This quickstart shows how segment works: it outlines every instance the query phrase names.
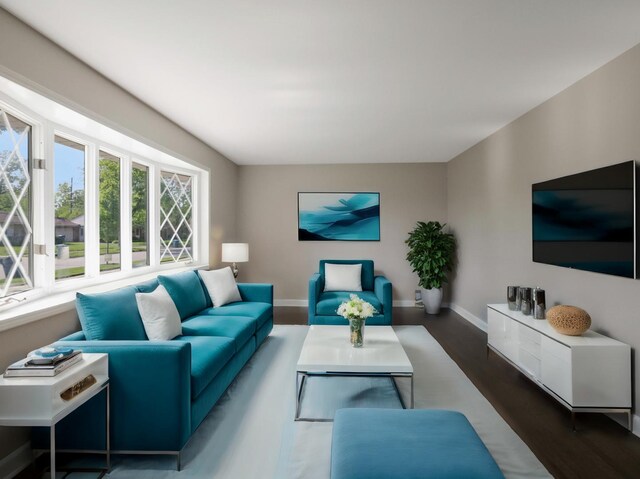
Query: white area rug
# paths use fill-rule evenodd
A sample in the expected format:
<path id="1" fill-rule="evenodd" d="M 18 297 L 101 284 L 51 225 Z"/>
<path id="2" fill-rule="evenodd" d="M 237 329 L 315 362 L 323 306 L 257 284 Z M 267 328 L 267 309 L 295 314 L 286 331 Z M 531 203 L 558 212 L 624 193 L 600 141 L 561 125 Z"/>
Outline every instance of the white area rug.
<path id="1" fill-rule="evenodd" d="M 173 460 L 159 456 L 115 457 L 111 478 L 143 478 L 298 479 L 328 479 L 332 423 L 294 422 L 295 388 L 295 365 L 307 330 L 306 326 L 276 326 L 271 335 L 254 356 L 197 431 L 183 452 L 183 471 L 176 472 Z M 551 477 L 539 461 L 426 330 L 420 326 L 402 326 L 395 329 L 414 367 L 415 373 L 415 408 L 437 408 L 458 410 L 465 414 L 487 446 L 507 478 L 530 478 Z M 321 398 L 310 388 L 305 395 L 305 413 L 331 414 L 340 404 L 326 404 L 331 391 L 340 392 L 342 400 L 350 404 L 391 407 L 394 400 L 389 383 L 375 384 L 369 380 L 345 379 L 354 382 L 344 386 L 314 384 L 316 388 L 323 387 L 322 398 L 313 404 L 314 398 Z M 404 397 L 409 397 L 409 381 L 400 380 L 398 384 Z"/>

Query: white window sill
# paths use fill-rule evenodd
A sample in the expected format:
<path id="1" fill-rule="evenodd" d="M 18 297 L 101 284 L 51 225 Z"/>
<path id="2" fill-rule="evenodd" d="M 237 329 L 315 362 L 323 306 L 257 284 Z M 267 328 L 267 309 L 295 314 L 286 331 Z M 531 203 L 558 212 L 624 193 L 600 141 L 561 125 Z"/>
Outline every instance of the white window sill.
<path id="1" fill-rule="evenodd" d="M 160 271 L 155 271 L 95 285 L 88 287 L 49 295 L 28 300 L 23 303 L 5 306 L 0 312 L 0 332 L 75 309 L 75 300 L 76 292 L 87 293 L 95 293 L 113 290 L 126 286 L 140 283 L 154 278 L 162 274 L 169 275 L 189 270 L 207 268 L 207 264 L 192 264 L 188 265 Z"/>

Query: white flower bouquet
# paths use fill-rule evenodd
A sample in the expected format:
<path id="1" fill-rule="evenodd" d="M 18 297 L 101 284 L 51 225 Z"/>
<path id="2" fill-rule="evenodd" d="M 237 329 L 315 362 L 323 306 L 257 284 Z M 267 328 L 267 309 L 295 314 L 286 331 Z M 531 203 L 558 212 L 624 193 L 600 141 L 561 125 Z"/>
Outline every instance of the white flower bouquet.
<path id="1" fill-rule="evenodd" d="M 351 342 L 354 347 L 362 347 L 363 343 L 364 327 L 365 320 L 375 315 L 377 311 L 370 303 L 365 301 L 354 294 L 350 294 L 350 300 L 342 303 L 338 308 L 337 313 L 349 321 L 351 336 Z"/>

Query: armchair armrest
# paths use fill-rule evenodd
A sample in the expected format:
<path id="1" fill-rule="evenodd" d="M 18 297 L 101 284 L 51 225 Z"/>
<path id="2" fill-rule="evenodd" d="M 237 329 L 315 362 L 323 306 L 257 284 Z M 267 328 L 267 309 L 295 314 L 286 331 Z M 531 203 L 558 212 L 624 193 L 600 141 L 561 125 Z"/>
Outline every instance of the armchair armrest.
<path id="1" fill-rule="evenodd" d="M 255 283 L 238 283 L 238 288 L 244 301 L 255 302 L 261 302 L 268 303 L 273 305 L 273 284 Z"/>
<path id="2" fill-rule="evenodd" d="M 313 305 L 313 309 L 315 312 L 315 306 L 322 292 L 324 284 L 323 277 L 320 273 L 316 273 L 310 276 L 309 283 L 309 308 L 311 309 Z"/>
<path id="3" fill-rule="evenodd" d="M 191 433 L 191 344 L 180 341 L 60 341 L 55 344 L 76 348 L 88 353 L 108 353 L 108 357 L 111 397 L 110 403 L 111 414 L 112 448 L 116 450 L 140 450 L 179 451 L 186 443 Z"/>
<path id="4" fill-rule="evenodd" d="M 392 303 L 392 284 L 386 277 L 382 276 L 376 276 L 374 279 L 374 292 L 376 296 L 383 306 L 383 313 L 386 315 L 391 313 Z"/>

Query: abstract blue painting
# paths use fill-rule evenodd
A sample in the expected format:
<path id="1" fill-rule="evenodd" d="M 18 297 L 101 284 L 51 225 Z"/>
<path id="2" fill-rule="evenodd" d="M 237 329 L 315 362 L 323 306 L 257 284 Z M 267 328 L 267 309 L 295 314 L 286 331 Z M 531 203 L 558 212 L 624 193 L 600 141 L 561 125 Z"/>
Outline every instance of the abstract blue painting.
<path id="1" fill-rule="evenodd" d="M 309 193 L 298 193 L 298 241 L 380 241 L 380 193 Z"/>

